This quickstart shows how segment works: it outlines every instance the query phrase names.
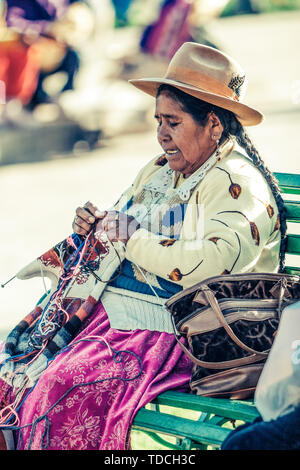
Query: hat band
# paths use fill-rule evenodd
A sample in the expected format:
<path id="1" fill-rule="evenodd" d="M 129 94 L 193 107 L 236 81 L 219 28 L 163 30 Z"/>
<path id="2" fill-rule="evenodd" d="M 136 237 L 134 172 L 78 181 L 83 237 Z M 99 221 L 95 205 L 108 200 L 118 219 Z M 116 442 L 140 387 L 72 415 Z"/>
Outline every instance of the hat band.
<path id="1" fill-rule="evenodd" d="M 219 81 L 213 78 L 208 76 L 183 67 L 178 66 L 174 66 L 167 71 L 165 78 L 180 82 L 184 85 L 191 85 L 202 90 L 211 93 L 220 95 L 234 100 L 239 102 L 239 99 L 235 92 L 225 85 Z"/>

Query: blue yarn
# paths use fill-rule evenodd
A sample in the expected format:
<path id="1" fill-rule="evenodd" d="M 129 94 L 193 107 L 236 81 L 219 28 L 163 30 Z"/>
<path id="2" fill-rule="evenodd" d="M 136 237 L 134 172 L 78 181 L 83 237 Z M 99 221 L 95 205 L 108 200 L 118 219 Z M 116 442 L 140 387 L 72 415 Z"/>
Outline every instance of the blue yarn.
<path id="1" fill-rule="evenodd" d="M 76 263 L 77 257 L 85 243 L 85 240 L 81 241 L 80 237 L 76 234 L 72 234 L 72 238 L 75 244 L 79 245 L 66 262 L 64 266 L 65 273 L 68 266 L 71 262 L 74 257 L 73 263 Z M 43 317 L 53 299 L 53 297 L 60 288 L 64 281 L 62 278 L 58 284 L 56 291 L 51 295 L 51 296 L 43 310 L 40 317 L 37 322 L 36 326 L 34 330 L 33 335 L 34 337 L 34 332 L 36 332 L 40 324 L 43 320 Z M 28 351 L 33 350 L 36 346 L 37 348 L 37 344 L 33 345 L 32 343 L 30 347 L 29 345 Z"/>
<path id="2" fill-rule="evenodd" d="M 4 365 L 11 360 L 24 356 L 24 353 L 18 355 L 12 356 L 8 358 L 0 364 L 0 368 Z"/>
<path id="3" fill-rule="evenodd" d="M 16 412 L 18 412 L 23 404 L 27 398 L 31 393 L 37 384 L 39 382 L 37 381 L 32 387 L 25 397 L 23 399 L 19 405 L 16 409 Z M 4 424 L 6 425 L 9 424 L 9 423 L 13 417 L 12 415 Z M 0 428 L 1 430 L 1 425 Z"/>
<path id="4" fill-rule="evenodd" d="M 86 240 L 82 241 L 74 252 L 67 261 L 64 266 L 64 269 L 66 269 L 66 268 L 71 261 L 74 256 L 78 254 L 82 247 L 84 246 L 85 241 Z M 75 240 L 75 238 L 79 239 L 78 235 L 74 234 L 72 236 L 74 242 Z"/>
<path id="5" fill-rule="evenodd" d="M 19 411 L 21 407 L 29 395 L 31 394 L 38 382 L 37 380 L 36 382 L 32 387 L 25 397 L 23 399 L 17 408 L 16 411 Z"/>

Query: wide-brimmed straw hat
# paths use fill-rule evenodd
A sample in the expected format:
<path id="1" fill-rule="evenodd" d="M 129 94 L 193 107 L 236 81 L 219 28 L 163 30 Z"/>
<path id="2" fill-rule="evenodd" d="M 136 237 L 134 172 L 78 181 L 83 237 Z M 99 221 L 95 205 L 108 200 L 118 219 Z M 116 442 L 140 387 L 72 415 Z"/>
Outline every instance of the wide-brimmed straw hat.
<path id="1" fill-rule="evenodd" d="M 242 125 L 247 126 L 253 126 L 259 124 L 263 119 L 263 115 L 258 111 L 242 102 L 246 87 L 246 77 L 244 72 L 240 65 L 232 58 L 226 54 L 214 48 L 191 42 L 185 42 L 177 51 L 171 60 L 164 78 L 151 78 L 133 79 L 129 81 L 131 84 L 150 95 L 156 96 L 157 90 L 161 84 L 165 84 L 173 86 L 189 94 L 202 100 L 233 112 Z"/>

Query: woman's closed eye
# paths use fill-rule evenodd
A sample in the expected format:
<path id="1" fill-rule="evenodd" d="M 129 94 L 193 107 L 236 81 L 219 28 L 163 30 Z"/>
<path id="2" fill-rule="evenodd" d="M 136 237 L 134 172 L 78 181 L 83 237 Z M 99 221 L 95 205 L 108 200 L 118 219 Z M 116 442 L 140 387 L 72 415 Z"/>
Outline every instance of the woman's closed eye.
<path id="1" fill-rule="evenodd" d="M 167 123 L 169 127 L 174 128 L 180 124 L 179 122 L 169 122 Z M 162 124 L 162 121 L 161 120 L 157 120 L 157 125 L 159 128 Z"/>
<path id="2" fill-rule="evenodd" d="M 167 116 L 165 119 L 165 124 L 173 128 L 179 125 L 180 123 L 180 122 L 176 120 L 177 121 L 172 121 L 170 120 L 171 116 L 168 118 Z M 163 119 L 161 119 L 161 117 L 157 115 L 155 115 L 154 118 L 156 119 L 158 127 L 162 125 Z"/>

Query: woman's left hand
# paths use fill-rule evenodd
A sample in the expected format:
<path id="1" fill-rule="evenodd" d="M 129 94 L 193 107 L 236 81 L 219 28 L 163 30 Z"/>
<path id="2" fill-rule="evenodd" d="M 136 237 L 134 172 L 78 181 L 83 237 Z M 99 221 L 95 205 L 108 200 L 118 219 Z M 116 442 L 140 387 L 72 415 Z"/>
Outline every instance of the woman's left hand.
<path id="1" fill-rule="evenodd" d="M 95 233 L 105 231 L 108 237 L 111 242 L 115 242 L 120 241 L 126 244 L 129 239 L 132 235 L 140 226 L 139 222 L 133 217 L 116 211 L 108 211 L 105 217 L 97 223 Z"/>

